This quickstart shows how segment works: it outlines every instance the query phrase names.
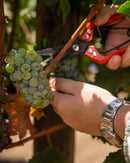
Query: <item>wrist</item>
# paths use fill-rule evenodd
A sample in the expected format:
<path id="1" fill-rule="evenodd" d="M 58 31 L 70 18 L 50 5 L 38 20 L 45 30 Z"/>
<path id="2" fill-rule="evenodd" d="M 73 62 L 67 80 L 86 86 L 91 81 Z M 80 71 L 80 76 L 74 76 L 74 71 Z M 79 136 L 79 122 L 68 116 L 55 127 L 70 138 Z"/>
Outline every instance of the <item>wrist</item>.
<path id="1" fill-rule="evenodd" d="M 116 114 L 114 122 L 114 126 L 115 132 L 119 135 L 122 140 L 124 139 L 125 129 L 128 117 L 130 116 L 130 104 L 124 104 L 119 110 Z"/>

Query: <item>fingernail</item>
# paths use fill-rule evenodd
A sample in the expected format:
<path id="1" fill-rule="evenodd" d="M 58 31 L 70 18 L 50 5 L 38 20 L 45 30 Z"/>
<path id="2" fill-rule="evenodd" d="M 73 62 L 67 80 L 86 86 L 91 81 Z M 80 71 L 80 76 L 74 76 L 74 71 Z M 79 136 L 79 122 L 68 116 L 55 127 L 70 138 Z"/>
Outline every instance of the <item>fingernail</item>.
<path id="1" fill-rule="evenodd" d="M 50 86 L 51 86 L 55 85 L 56 79 L 56 78 L 51 77 L 49 80 L 49 82 Z"/>

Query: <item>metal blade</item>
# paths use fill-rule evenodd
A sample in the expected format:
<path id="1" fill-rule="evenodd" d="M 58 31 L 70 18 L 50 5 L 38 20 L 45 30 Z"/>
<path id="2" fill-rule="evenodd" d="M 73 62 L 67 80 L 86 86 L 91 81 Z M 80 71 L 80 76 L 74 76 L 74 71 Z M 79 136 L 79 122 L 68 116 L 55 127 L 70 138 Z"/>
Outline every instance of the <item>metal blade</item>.
<path id="1" fill-rule="evenodd" d="M 70 47 L 67 51 L 62 58 L 63 59 L 68 58 L 74 56 L 81 55 L 85 54 L 84 53 L 87 49 L 87 42 L 78 38 L 78 39 L 75 40 L 75 41 Z M 49 64 L 49 63 L 51 59 L 56 57 L 63 47 L 64 46 L 59 46 L 57 47 L 56 47 L 45 49 L 38 51 L 37 50 L 38 55 L 44 56 L 48 56 L 50 58 L 47 58 L 47 59 L 43 61 L 42 65 L 44 66 L 48 64 Z"/>

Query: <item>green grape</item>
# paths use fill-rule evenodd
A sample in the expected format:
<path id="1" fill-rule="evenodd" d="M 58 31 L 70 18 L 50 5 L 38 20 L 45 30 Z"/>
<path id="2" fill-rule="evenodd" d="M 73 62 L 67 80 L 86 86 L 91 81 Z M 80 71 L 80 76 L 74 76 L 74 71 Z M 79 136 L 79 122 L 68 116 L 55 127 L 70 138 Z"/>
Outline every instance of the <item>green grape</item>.
<path id="1" fill-rule="evenodd" d="M 21 57 L 25 57 L 26 53 L 26 49 L 24 48 L 19 48 L 18 50 L 18 54 L 19 53 L 23 56 Z"/>
<path id="2" fill-rule="evenodd" d="M 44 99 L 43 102 L 43 104 L 44 108 L 48 106 L 50 102 L 49 101 L 48 99 Z"/>
<path id="3" fill-rule="evenodd" d="M 35 63 L 36 62 L 40 64 L 43 60 L 43 58 L 41 56 L 37 55 L 35 59 Z"/>
<path id="4" fill-rule="evenodd" d="M 17 81 L 21 81 L 23 79 L 22 76 L 22 72 L 20 71 L 15 71 L 13 74 L 14 80 Z"/>
<path id="5" fill-rule="evenodd" d="M 80 73 L 77 68 L 73 74 L 73 79 L 75 79 L 75 81 L 78 77 Z"/>
<path id="6" fill-rule="evenodd" d="M 13 73 L 11 74 L 10 75 L 10 80 L 13 82 L 15 82 L 14 75 L 14 73 Z"/>
<path id="7" fill-rule="evenodd" d="M 41 100 L 33 100 L 33 102 L 32 106 L 37 109 L 38 108 L 43 108 L 44 107 L 43 100 L 39 99 Z"/>
<path id="8" fill-rule="evenodd" d="M 30 53 L 27 53 L 25 57 L 28 61 L 32 62 L 35 61 L 37 54 L 33 52 L 28 52 Z"/>
<path id="9" fill-rule="evenodd" d="M 28 61 L 30 60 L 25 60 L 25 62 L 23 63 L 31 65 L 32 62 Z"/>
<path id="10" fill-rule="evenodd" d="M 19 83 L 19 88 L 21 89 L 27 86 L 22 82 Z"/>
<path id="11" fill-rule="evenodd" d="M 72 71 L 68 71 L 70 72 L 67 72 L 64 74 L 66 78 L 71 78 L 73 76 L 73 72 Z"/>
<path id="12" fill-rule="evenodd" d="M 25 84 L 27 87 L 29 85 L 29 81 L 24 79 L 22 80 L 23 84 Z"/>
<path id="13" fill-rule="evenodd" d="M 50 90 L 49 92 L 49 96 L 48 98 L 50 101 L 53 97 L 53 94 Z"/>
<path id="14" fill-rule="evenodd" d="M 38 85 L 38 90 L 41 91 L 45 90 L 44 89 L 44 86 L 41 84 Z"/>
<path id="15" fill-rule="evenodd" d="M 21 71 L 23 72 L 26 72 L 31 70 L 31 66 L 30 65 L 26 63 L 27 64 L 23 64 L 21 67 Z"/>
<path id="16" fill-rule="evenodd" d="M 9 73 L 13 73 L 15 70 L 13 65 L 10 65 L 9 63 L 5 65 L 7 66 L 5 67 L 7 72 Z"/>
<path id="17" fill-rule="evenodd" d="M 73 64 L 70 64 L 76 67 L 78 66 L 78 57 L 72 57 L 71 62 Z"/>
<path id="18" fill-rule="evenodd" d="M 85 77 L 85 75 L 80 73 L 79 78 L 78 76 L 78 81 L 86 82 L 87 81 Z"/>
<path id="19" fill-rule="evenodd" d="M 63 72 L 57 72 L 56 75 L 58 77 L 65 77 L 65 73 Z"/>
<path id="20" fill-rule="evenodd" d="M 24 63 L 24 59 L 21 57 L 17 57 L 19 58 L 15 58 L 15 64 L 16 66 L 20 66 Z"/>
<path id="21" fill-rule="evenodd" d="M 11 56 L 10 55 L 7 59 L 7 63 L 11 64 L 9 65 L 14 65 L 15 63 L 15 57 Z"/>
<path id="22" fill-rule="evenodd" d="M 32 104 L 33 100 L 33 96 L 31 95 L 29 95 L 25 97 L 26 103 L 28 104 Z"/>
<path id="23" fill-rule="evenodd" d="M 31 78 L 31 73 L 29 72 L 23 72 L 22 75 L 23 79 L 28 80 Z"/>
<path id="24" fill-rule="evenodd" d="M 44 86 L 48 86 L 49 85 L 49 81 L 47 77 L 46 79 L 44 79 L 43 78 L 42 83 Z"/>
<path id="25" fill-rule="evenodd" d="M 70 71 L 70 66 L 68 65 L 63 65 L 62 67 L 62 71 L 65 72 L 65 73 Z"/>
<path id="26" fill-rule="evenodd" d="M 29 94 L 34 95 L 34 94 L 37 90 L 37 88 L 31 87 L 29 87 L 28 90 L 29 90 Z"/>
<path id="27" fill-rule="evenodd" d="M 76 68 L 74 67 L 76 66 L 71 65 L 70 67 L 70 71 L 73 72 L 74 72 Z"/>
<path id="28" fill-rule="evenodd" d="M 65 59 L 61 62 L 61 63 L 65 65 L 71 65 L 71 59 L 69 58 Z"/>
<path id="29" fill-rule="evenodd" d="M 33 87 L 37 87 L 39 83 L 38 79 L 36 78 L 31 78 L 29 82 L 30 86 Z"/>
<path id="30" fill-rule="evenodd" d="M 42 93 L 40 91 L 36 91 L 33 96 L 34 99 L 41 99 L 42 97 Z"/>
<path id="31" fill-rule="evenodd" d="M 39 75 L 37 71 L 31 71 L 31 76 L 34 78 L 38 78 Z"/>
<path id="32" fill-rule="evenodd" d="M 39 75 L 41 79 L 46 79 L 47 77 L 47 73 L 46 75 L 45 71 L 40 71 Z"/>
<path id="33" fill-rule="evenodd" d="M 41 65 L 39 63 L 35 62 L 33 62 L 31 66 L 32 70 L 35 71 L 40 71 L 41 69 Z"/>
<path id="34" fill-rule="evenodd" d="M 45 88 L 45 89 L 50 91 L 51 89 L 51 88 L 48 84 Z"/>
<path id="35" fill-rule="evenodd" d="M 16 53 L 15 55 L 15 59 L 20 58 L 22 58 L 22 55 L 20 53 Z"/>
<path id="36" fill-rule="evenodd" d="M 47 90 L 43 90 L 42 93 L 42 97 L 43 99 L 47 99 L 49 96 L 49 91 Z"/>
<path id="37" fill-rule="evenodd" d="M 27 97 L 29 94 L 29 92 L 28 87 L 25 87 L 21 89 L 20 92 L 23 97 Z"/>
<path id="38" fill-rule="evenodd" d="M 11 49 L 9 53 L 11 57 L 12 56 L 16 56 L 15 55 L 17 52 L 17 50 L 15 49 Z"/>

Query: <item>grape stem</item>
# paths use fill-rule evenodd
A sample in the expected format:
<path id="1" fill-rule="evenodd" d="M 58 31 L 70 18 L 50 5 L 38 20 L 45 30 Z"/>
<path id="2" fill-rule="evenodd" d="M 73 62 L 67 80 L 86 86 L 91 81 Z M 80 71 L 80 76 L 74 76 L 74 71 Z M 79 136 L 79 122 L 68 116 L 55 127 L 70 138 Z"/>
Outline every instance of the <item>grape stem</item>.
<path id="1" fill-rule="evenodd" d="M 59 62 L 62 57 L 68 49 L 76 39 L 82 30 L 86 25 L 94 16 L 96 14 L 97 14 L 100 9 L 105 2 L 107 0 L 100 0 L 96 6 L 94 7 L 92 11 L 91 10 L 88 16 L 87 16 L 76 30 L 71 37 L 64 47 L 55 58 L 54 60 L 53 58 L 51 62 L 46 69 L 46 73 L 49 74 L 50 72 L 54 67 L 54 65 L 58 65 Z"/>
<path id="2" fill-rule="evenodd" d="M 64 124 L 60 124 L 56 126 L 50 128 L 39 132 L 22 140 L 19 141 L 11 144 L 8 146 L 8 150 L 10 148 L 16 147 L 22 145 L 27 142 L 33 139 L 39 138 L 39 137 L 47 135 L 61 129 L 67 126 L 67 125 L 63 123 Z"/>

